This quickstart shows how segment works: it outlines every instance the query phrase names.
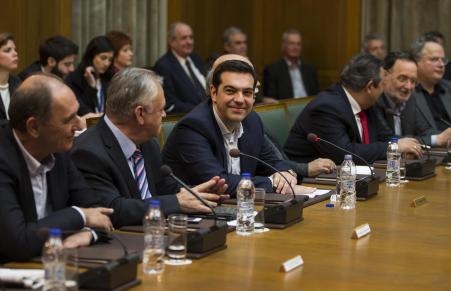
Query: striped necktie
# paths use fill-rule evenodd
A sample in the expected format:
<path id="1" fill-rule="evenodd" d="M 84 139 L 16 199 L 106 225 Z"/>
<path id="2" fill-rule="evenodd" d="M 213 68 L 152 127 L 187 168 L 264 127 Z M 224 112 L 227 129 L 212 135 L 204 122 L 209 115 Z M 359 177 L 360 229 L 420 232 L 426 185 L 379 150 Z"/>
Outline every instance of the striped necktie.
<path id="1" fill-rule="evenodd" d="M 144 165 L 144 159 L 140 147 L 137 147 L 131 158 L 131 159 L 133 163 L 133 167 L 136 181 L 140 195 L 143 200 L 152 197 L 148 185 L 146 173 Z"/>

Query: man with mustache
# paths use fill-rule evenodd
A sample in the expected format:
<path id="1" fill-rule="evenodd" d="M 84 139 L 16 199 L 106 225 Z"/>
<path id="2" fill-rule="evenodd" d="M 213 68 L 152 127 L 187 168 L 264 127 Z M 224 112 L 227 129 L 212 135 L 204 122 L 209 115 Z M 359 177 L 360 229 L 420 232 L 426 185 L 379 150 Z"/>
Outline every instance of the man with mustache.
<path id="1" fill-rule="evenodd" d="M 433 145 L 446 146 L 446 141 L 451 138 L 451 127 L 441 133 L 430 126 L 422 114 L 416 109 L 416 98 L 412 94 L 417 83 L 417 64 L 410 54 L 402 52 L 392 52 L 385 58 L 383 67 L 385 75 L 385 81 L 383 93 L 379 98 L 376 105 L 382 118 L 382 122 L 388 126 L 396 136 L 415 136 L 421 143 L 431 144 L 431 139 L 437 140 Z"/>
<path id="2" fill-rule="evenodd" d="M 42 43 L 39 48 L 39 55 L 40 59 L 32 64 L 21 72 L 18 76 L 23 80 L 24 80 L 35 72 L 45 72 L 54 74 L 64 79 L 72 72 L 75 70 L 75 59 L 78 53 L 78 46 L 70 40 L 60 35 L 56 35 L 49 38 Z"/>

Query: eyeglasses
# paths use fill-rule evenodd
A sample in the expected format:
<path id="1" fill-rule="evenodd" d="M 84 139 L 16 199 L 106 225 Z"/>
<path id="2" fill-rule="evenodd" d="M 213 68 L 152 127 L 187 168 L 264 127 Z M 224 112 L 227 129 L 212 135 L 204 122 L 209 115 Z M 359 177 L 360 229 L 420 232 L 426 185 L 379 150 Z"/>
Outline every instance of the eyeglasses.
<path id="1" fill-rule="evenodd" d="M 449 60 L 448 58 L 444 57 L 433 57 L 428 59 L 429 62 L 435 65 L 436 64 L 440 61 L 446 66 L 448 64 Z"/>

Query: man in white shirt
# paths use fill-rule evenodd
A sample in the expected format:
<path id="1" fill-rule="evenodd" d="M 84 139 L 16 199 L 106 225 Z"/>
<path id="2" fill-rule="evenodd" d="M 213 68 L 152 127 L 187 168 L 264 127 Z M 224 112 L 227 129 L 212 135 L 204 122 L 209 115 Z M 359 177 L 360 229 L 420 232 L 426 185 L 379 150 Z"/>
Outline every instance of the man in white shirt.
<path id="1" fill-rule="evenodd" d="M 59 228 L 65 231 L 77 231 L 86 227 L 112 229 L 112 224 L 108 216 L 114 211 L 108 208 L 88 208 L 100 205 L 100 200 L 95 196 L 71 161 L 67 151 L 72 147 L 75 131 L 80 129 L 80 119 L 77 115 L 78 103 L 74 94 L 64 83 L 51 75 L 34 75 L 25 80 L 15 93 L 9 108 L 10 123 L 0 127 L 0 214 L 1 218 L 0 223 L 0 261 L 19 260 L 27 260 L 40 254 L 44 241 L 39 235 L 40 230 L 48 228 Z M 96 232 L 84 231 L 69 236 L 64 240 L 65 247 L 75 247 L 88 245 L 97 238 Z"/>

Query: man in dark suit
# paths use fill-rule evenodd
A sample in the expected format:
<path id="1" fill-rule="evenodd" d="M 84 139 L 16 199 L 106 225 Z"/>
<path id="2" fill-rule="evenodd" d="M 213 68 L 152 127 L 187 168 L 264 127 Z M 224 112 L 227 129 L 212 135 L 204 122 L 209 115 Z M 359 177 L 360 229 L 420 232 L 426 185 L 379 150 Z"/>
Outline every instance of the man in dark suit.
<path id="1" fill-rule="evenodd" d="M 393 134 L 399 137 L 404 136 L 410 136 L 415 137 L 421 142 L 429 145 L 446 146 L 446 141 L 451 138 L 451 127 L 441 133 L 428 124 L 423 115 L 417 110 L 416 99 L 412 94 L 415 88 L 417 80 L 417 64 L 410 54 L 402 52 L 393 52 L 388 54 L 384 61 L 385 80 L 384 81 L 384 91 L 377 101 L 376 108 L 382 118 L 381 121 L 391 129 Z M 431 140 L 436 140 L 432 144 Z"/>
<path id="2" fill-rule="evenodd" d="M 144 69 L 133 68 L 123 70 L 116 74 L 108 89 L 108 97 L 105 115 L 98 124 L 77 138 L 72 154 L 73 160 L 90 185 L 102 198 L 104 203 L 115 210 L 111 220 L 116 227 L 141 224 L 148 207 L 148 201 L 150 197 L 161 200 L 164 214 L 178 212 L 210 212 L 211 210 L 202 204 L 184 189 L 180 189 L 176 182 L 169 176 L 165 177 L 159 172 L 162 165 L 159 146 L 153 138 L 157 137 L 160 131 L 161 121 L 165 114 L 165 100 L 159 77 L 152 72 Z M 215 201 L 226 198 L 220 195 L 204 193 L 208 191 L 215 191 L 221 194 L 225 191 L 224 181 L 217 177 L 194 188 L 212 206 L 216 205 Z"/>
<path id="3" fill-rule="evenodd" d="M 189 25 L 178 22 L 171 24 L 168 33 L 168 39 L 169 51 L 158 60 L 154 66 L 154 70 L 163 77 L 163 87 L 166 100 L 166 112 L 171 113 L 177 113 L 188 112 L 206 98 L 205 89 L 205 66 L 200 57 L 193 53 L 194 43 L 193 32 Z"/>
<path id="4" fill-rule="evenodd" d="M 290 193 L 289 185 L 280 177 L 282 176 L 266 166 L 247 157 L 231 157 L 228 152 L 232 149 L 237 148 L 244 153 L 255 156 L 278 168 L 298 193 L 304 190 L 311 191 L 296 185 L 297 181 L 295 174 L 284 161 L 277 158 L 272 148 L 264 137 L 264 131 L 261 121 L 256 113 L 252 111 L 256 82 L 254 69 L 246 62 L 235 60 L 228 60 L 219 64 L 214 70 L 210 87 L 210 98 L 199 105 L 179 122 L 170 134 L 163 150 L 163 161 L 173 168 L 174 172 L 190 183 L 194 184 L 217 175 L 225 179 L 229 187 L 230 193 L 234 194 L 240 179 L 240 173 L 245 172 L 251 173 L 255 186 L 264 188 L 269 192 Z M 221 62 L 221 58 L 226 58 L 230 55 L 224 55 L 215 62 Z"/>
<path id="5" fill-rule="evenodd" d="M 56 35 L 49 38 L 42 43 L 39 48 L 39 60 L 35 62 L 21 72 L 19 74 L 20 79 L 24 80 L 29 76 L 37 72 L 45 72 L 54 74 L 64 79 L 72 72 L 75 70 L 75 59 L 78 52 L 78 46 L 70 40 L 60 35 Z"/>
<path id="6" fill-rule="evenodd" d="M 301 98 L 308 96 L 316 95 L 319 90 L 318 80 L 316 71 L 313 66 L 301 62 L 300 57 L 302 49 L 302 36 L 297 30 L 288 30 L 282 34 L 282 52 L 284 56 L 282 59 L 266 67 L 264 71 L 264 78 L 263 82 L 264 88 L 264 96 L 276 99 Z"/>
<path id="7" fill-rule="evenodd" d="M 417 108 L 426 120 L 429 126 L 440 132 L 448 129 L 451 125 L 451 82 L 443 79 L 446 64 L 449 62 L 445 56 L 443 46 L 438 42 L 436 42 L 431 39 L 427 39 L 423 36 L 416 40 L 412 47 L 412 54 L 416 59 L 418 66 L 418 85 L 415 89 L 414 93 L 417 103 Z M 439 142 L 432 138 L 431 143 L 433 144 Z"/>
<path id="8" fill-rule="evenodd" d="M 71 161 L 69 155 L 65 152 L 71 148 L 75 130 L 80 129 L 80 120 L 76 113 L 78 109 L 78 104 L 72 91 L 61 81 L 51 76 L 36 75 L 28 78 L 16 91 L 9 108 L 10 122 L 0 127 L 0 213 L 0 234 L 0 261 L 27 260 L 40 254 L 44 240 L 39 234 L 39 229 L 54 228 L 70 231 L 80 230 L 84 227 L 99 227 L 112 230 L 111 222 L 107 215 L 112 214 L 112 209 L 102 208 L 85 208 L 98 204 L 99 200 L 93 194 Z M 96 235 L 88 230 L 67 237 L 64 242 L 66 247 L 76 247 L 90 244 Z"/>
<path id="9" fill-rule="evenodd" d="M 318 97 L 307 105 L 297 119 L 286 142 L 284 149 L 290 159 L 301 162 L 308 162 L 316 158 L 323 156 L 329 157 L 337 164 L 341 163 L 345 153 L 327 144 L 309 142 L 306 137 L 310 133 L 315 133 L 320 137 L 362 157 L 369 162 L 386 158 L 387 142 L 390 132 L 387 128 L 381 126 L 377 119 L 373 106 L 382 92 L 382 73 L 381 68 L 382 62 L 372 55 L 362 54 L 353 58 L 344 69 L 341 74 L 341 82 L 334 85 L 326 91 L 320 93 Z M 416 140 L 411 138 L 403 138 L 398 141 L 400 152 L 410 152 L 420 156 L 421 151 Z M 359 159 L 354 159 L 356 163 L 363 163 Z"/>

